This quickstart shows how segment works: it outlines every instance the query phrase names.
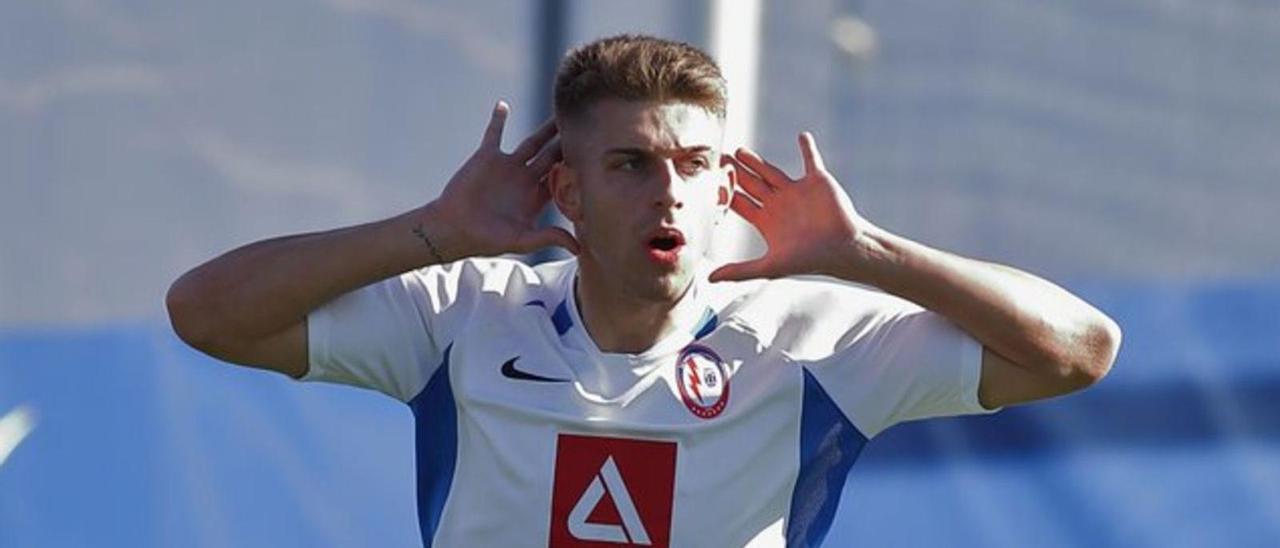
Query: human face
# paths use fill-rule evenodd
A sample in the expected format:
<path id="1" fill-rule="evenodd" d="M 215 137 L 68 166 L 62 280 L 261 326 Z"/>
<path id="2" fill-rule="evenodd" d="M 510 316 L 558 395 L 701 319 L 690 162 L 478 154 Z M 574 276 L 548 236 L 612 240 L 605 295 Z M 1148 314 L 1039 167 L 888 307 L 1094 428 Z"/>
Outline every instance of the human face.
<path id="1" fill-rule="evenodd" d="M 611 294 L 649 301 L 675 302 L 688 288 L 710 244 L 715 227 L 726 212 L 734 188 L 730 175 L 719 163 L 723 124 L 718 117 L 697 106 L 684 103 L 639 102 L 611 99 L 597 102 L 580 119 L 562 125 L 561 131 L 565 162 L 553 176 L 554 197 L 563 214 L 573 223 L 581 249 L 579 257 L 581 276 Z"/>

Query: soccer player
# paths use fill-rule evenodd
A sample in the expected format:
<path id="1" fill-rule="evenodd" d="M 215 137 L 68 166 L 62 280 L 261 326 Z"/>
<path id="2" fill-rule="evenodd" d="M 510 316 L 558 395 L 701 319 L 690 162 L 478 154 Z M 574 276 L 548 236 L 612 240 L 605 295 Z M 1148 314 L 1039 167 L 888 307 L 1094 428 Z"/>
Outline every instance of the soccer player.
<path id="1" fill-rule="evenodd" d="M 726 86 L 712 58 L 687 44 L 628 34 L 589 43 L 569 53 L 555 77 L 555 117 L 508 153 L 500 145 L 509 107 L 499 101 L 476 150 L 435 201 L 392 218 L 348 228 L 267 240 L 239 248 L 194 269 L 175 282 L 166 299 L 176 333 L 194 347 L 228 362 L 278 371 L 302 380 L 343 383 L 377 390 L 408 404 L 415 417 L 419 521 L 424 543 L 444 546 L 665 546 L 820 545 L 832 521 L 846 477 L 865 442 L 895 423 L 935 416 L 984 413 L 1085 388 L 1108 373 L 1121 338 L 1115 322 L 1062 288 L 1019 270 L 948 254 L 888 232 L 861 217 L 825 164 L 812 134 L 798 136 L 804 171 L 795 178 L 748 149 L 722 154 Z M 705 258 L 720 222 L 734 213 L 758 228 L 768 248 L 761 258 L 711 269 Z M 557 245 L 575 254 L 568 260 L 531 267 L 499 255 L 528 252 Z M 573 232 L 535 225 L 539 213 L 550 201 L 572 224 Z"/>

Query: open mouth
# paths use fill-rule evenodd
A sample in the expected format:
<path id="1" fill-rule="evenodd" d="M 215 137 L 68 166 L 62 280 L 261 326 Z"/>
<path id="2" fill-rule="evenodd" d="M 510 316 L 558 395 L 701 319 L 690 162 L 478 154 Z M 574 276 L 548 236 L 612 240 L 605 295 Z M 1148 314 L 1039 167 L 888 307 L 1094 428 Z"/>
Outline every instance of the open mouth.
<path id="1" fill-rule="evenodd" d="M 674 229 L 665 228 L 655 231 L 647 241 L 647 247 L 650 258 L 656 262 L 666 264 L 673 264 L 677 262 L 679 253 L 685 242 L 682 232 Z"/>
<path id="2" fill-rule="evenodd" d="M 662 251 L 672 251 L 680 245 L 678 238 L 671 236 L 653 237 L 649 243 L 650 247 Z"/>

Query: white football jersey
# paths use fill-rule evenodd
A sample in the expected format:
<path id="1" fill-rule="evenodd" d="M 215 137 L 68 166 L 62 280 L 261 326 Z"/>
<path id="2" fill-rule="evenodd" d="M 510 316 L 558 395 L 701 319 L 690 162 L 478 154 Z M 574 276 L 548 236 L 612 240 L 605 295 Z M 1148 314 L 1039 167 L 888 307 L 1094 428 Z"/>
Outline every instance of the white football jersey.
<path id="1" fill-rule="evenodd" d="M 709 284 L 703 274 L 673 311 L 679 328 L 640 355 L 601 352 L 584 328 L 574 297 L 575 259 L 532 267 L 507 259 L 472 259 L 405 273 L 345 294 L 308 315 L 310 380 L 342 383 L 378 390 L 409 404 L 415 417 L 419 523 L 427 546 L 476 547 L 680 546 L 684 547 L 819 546 L 833 519 L 848 472 L 868 439 L 895 423 L 928 417 L 990 412 L 977 403 L 982 346 L 944 318 L 903 300 L 856 285 L 808 279 Z"/>

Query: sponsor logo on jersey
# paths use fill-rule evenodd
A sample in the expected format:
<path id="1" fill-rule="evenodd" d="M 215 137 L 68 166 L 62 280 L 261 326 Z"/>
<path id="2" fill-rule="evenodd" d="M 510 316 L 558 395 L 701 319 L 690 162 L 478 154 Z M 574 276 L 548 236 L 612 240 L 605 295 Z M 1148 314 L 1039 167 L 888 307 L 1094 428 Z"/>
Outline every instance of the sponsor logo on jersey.
<path id="1" fill-rule="evenodd" d="M 704 419 L 711 419 L 722 413 L 728 403 L 730 392 L 729 377 L 723 360 L 711 349 L 701 345 L 690 345 L 681 352 L 677 359 L 676 380 L 681 398 L 685 405 L 694 415 Z"/>
<path id="2" fill-rule="evenodd" d="M 500 369 L 503 376 L 511 379 L 538 382 L 561 383 L 570 382 L 567 379 L 548 377 L 527 372 L 516 368 L 515 365 L 520 356 L 516 356 L 503 363 Z"/>
<path id="3" fill-rule="evenodd" d="M 675 442 L 560 434 L 557 443 L 552 501 L 549 546 L 553 548 L 576 548 L 606 546 L 668 546 L 671 526 L 677 447 Z"/>

